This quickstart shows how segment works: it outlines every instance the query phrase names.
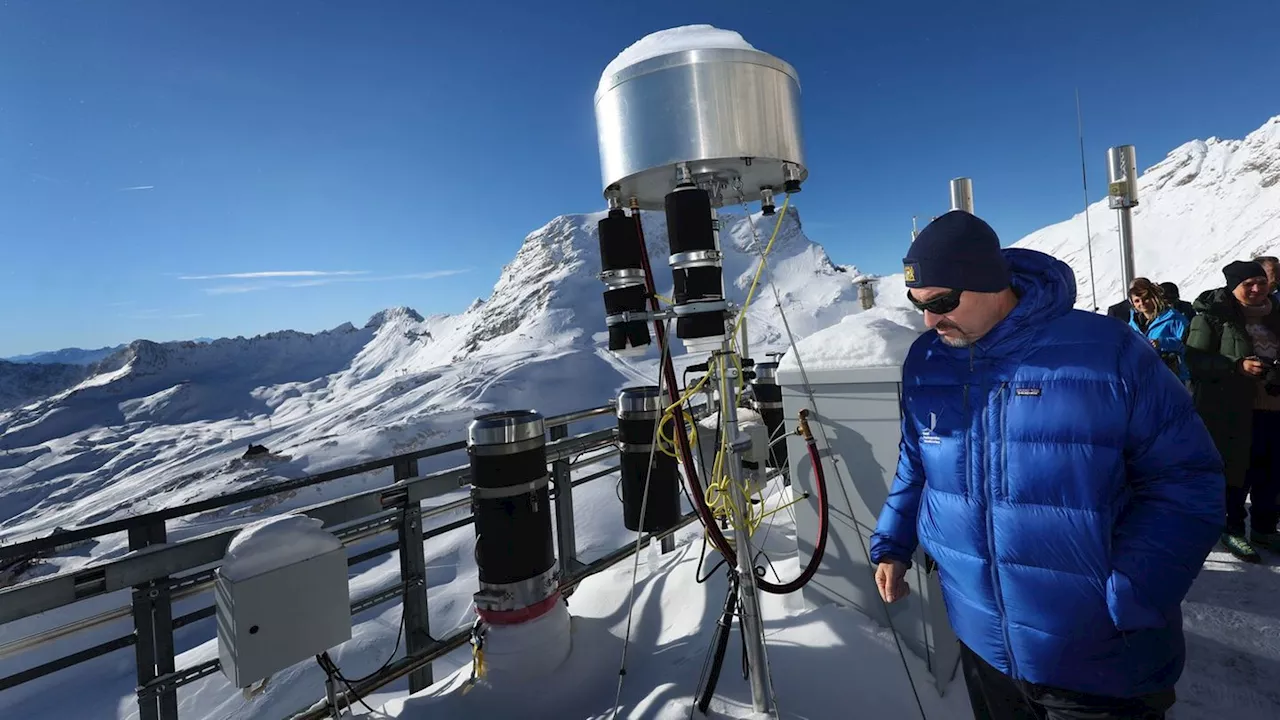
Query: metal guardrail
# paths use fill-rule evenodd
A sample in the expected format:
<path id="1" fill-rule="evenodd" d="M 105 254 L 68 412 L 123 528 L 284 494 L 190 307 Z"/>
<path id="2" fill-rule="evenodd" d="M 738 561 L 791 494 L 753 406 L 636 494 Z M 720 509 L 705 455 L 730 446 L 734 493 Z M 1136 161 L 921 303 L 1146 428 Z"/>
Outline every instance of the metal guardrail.
<path id="1" fill-rule="evenodd" d="M 134 646 L 137 663 L 137 693 L 140 720 L 178 720 L 176 688 L 220 670 L 217 659 L 177 670 L 173 630 L 216 615 L 214 604 L 174 618 L 173 603 L 208 591 L 228 544 L 242 526 L 230 527 L 173 543 L 166 542 L 166 521 L 389 467 L 393 469 L 393 484 L 292 511 L 319 519 L 348 546 L 395 530 L 398 539 L 348 557 L 349 567 L 398 550 L 401 568 L 400 580 L 352 603 L 353 614 L 399 598 L 404 606 L 405 656 L 356 687 L 362 695 L 408 674 L 411 693 L 432 684 L 431 662 L 467 641 L 466 630 L 439 641 L 431 636 L 428 618 L 424 541 L 475 522 L 471 515 L 424 531 L 423 522 L 470 506 L 469 498 L 424 509 L 421 502 L 468 486 L 470 467 L 462 466 L 418 477 L 417 460 L 465 449 L 465 442 L 455 442 L 121 519 L 0 546 L 0 560 L 28 557 L 71 543 L 127 531 L 131 551 L 125 556 L 0 590 L 0 625 L 118 591 L 131 590 L 130 603 L 0 645 L 0 659 L 131 616 L 133 632 L 0 678 L 0 692 L 121 649 Z M 595 464 L 617 453 L 609 450 L 577 464 L 574 457 L 613 446 L 616 428 L 569 436 L 568 425 L 613 413 L 613 403 L 603 406 L 546 419 L 550 440 L 546 448 L 551 475 L 562 589 L 570 592 L 582 579 L 634 553 L 633 543 L 587 565 L 577 560 L 572 495 L 574 486 L 617 472 L 616 465 L 576 479 L 571 476 L 575 466 Z M 321 718 L 328 712 L 327 700 L 296 717 Z M 668 538 L 675 529 L 651 536 Z M 680 526 L 697 516 L 691 512 Z"/>

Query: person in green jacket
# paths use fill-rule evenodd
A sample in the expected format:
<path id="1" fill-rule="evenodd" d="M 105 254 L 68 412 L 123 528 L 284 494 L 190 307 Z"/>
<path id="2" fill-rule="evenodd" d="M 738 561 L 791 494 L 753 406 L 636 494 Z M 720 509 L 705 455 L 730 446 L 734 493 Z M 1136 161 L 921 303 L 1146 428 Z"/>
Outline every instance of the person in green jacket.
<path id="1" fill-rule="evenodd" d="M 1223 269 L 1227 286 L 1202 293 L 1193 304 L 1196 310 L 1185 345 L 1196 407 L 1214 440 L 1226 468 L 1226 518 L 1221 542 L 1230 553 L 1249 562 L 1261 561 L 1256 547 L 1280 550 L 1277 523 L 1280 517 L 1280 364 L 1280 304 L 1270 300 L 1270 284 L 1264 267 L 1255 262 L 1235 261 Z M 1246 513 L 1246 497 L 1251 501 L 1251 509 Z M 1251 532 L 1246 537 L 1246 518 Z"/>

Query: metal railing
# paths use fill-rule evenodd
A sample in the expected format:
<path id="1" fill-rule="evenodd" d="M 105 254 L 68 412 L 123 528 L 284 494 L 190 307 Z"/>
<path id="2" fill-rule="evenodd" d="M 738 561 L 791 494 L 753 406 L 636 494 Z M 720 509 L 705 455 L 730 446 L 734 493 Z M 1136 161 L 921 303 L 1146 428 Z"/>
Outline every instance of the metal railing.
<path id="1" fill-rule="evenodd" d="M 177 669 L 173 631 L 216 614 L 214 604 L 174 617 L 174 602 L 202 594 L 212 588 L 215 570 L 241 524 L 169 544 L 165 522 L 385 468 L 393 468 L 392 484 L 291 511 L 317 518 L 347 546 L 394 531 L 397 539 L 349 556 L 349 567 L 392 552 L 399 552 L 400 580 L 351 602 L 352 615 L 398 598 L 403 605 L 404 656 L 353 688 L 361 696 L 407 675 L 411 693 L 432 685 L 431 662 L 466 643 L 466 628 L 440 640 L 431 635 L 428 614 L 424 541 L 475 522 L 471 515 L 424 530 L 424 521 L 470 507 L 470 498 L 422 509 L 422 501 L 467 487 L 470 473 L 466 465 L 419 476 L 418 460 L 466 449 L 466 442 L 454 442 L 117 520 L 86 526 L 0 547 L 0 563 L 47 554 L 68 544 L 128 532 L 129 554 L 0 590 L 0 626 L 110 593 L 131 591 L 129 603 L 0 645 L 0 660 L 130 616 L 134 631 L 0 678 L 0 692 L 131 646 L 135 649 L 137 672 L 136 691 L 140 720 L 178 720 L 177 688 L 220 670 L 217 659 Z M 618 472 L 616 465 L 574 479 L 572 470 L 616 456 L 614 427 L 570 436 L 569 425 L 613 413 L 613 403 L 546 419 L 549 461 L 555 516 L 556 544 L 562 590 L 569 593 L 581 580 L 634 553 L 637 544 L 631 543 L 589 563 L 579 562 L 574 532 L 573 487 Z M 294 716 L 303 719 L 328 717 L 327 699 Z M 677 527 L 649 537 L 665 539 L 696 517 L 691 511 Z M 574 457 L 604 450 L 579 463 Z M 344 695 L 340 706 L 353 702 Z"/>

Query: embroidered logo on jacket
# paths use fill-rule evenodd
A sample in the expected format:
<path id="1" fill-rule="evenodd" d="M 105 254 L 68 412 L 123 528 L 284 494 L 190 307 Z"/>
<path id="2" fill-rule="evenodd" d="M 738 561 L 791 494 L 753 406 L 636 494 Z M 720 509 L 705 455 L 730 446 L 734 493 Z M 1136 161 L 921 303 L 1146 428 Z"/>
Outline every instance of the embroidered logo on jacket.
<path id="1" fill-rule="evenodd" d="M 1024 387 L 1015 389 L 1015 395 L 1025 397 L 1037 397 L 1041 395 L 1041 389 L 1037 387 Z"/>
<path id="2" fill-rule="evenodd" d="M 941 444 L 941 439 L 936 433 L 937 416 L 935 412 L 929 412 L 929 426 L 922 431 L 920 437 L 920 442 L 928 444 Z"/>

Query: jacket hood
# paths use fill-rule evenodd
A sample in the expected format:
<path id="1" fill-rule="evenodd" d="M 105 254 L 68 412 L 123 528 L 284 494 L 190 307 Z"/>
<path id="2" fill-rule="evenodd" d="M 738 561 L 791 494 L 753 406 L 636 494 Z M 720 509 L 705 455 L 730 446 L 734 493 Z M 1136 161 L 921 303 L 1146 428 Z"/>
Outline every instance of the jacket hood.
<path id="1" fill-rule="evenodd" d="M 1019 297 L 1018 304 L 1008 316 L 974 344 L 973 348 L 989 352 L 1011 337 L 1062 317 L 1073 309 L 1076 298 L 1076 282 L 1073 271 L 1067 264 L 1042 252 L 1021 248 L 1005 248 L 1002 253 L 1009 265 L 1014 289 Z"/>
<path id="2" fill-rule="evenodd" d="M 1015 289 L 1019 295 L 1019 306 L 1011 313 L 1010 319 L 1023 313 L 1038 320 L 1063 316 L 1074 307 L 1077 297 L 1077 285 L 1074 273 L 1069 265 L 1047 254 L 1023 248 L 1009 248 L 1002 251 L 1010 266 Z"/>
<path id="3" fill-rule="evenodd" d="M 1163 311 L 1150 321 L 1147 330 L 1148 333 L 1157 328 L 1171 322 L 1181 321 L 1186 323 L 1186 318 L 1176 308 L 1169 306 Z M 1136 323 L 1137 317 L 1136 310 L 1130 310 L 1130 326 L 1140 331 Z"/>
<path id="4" fill-rule="evenodd" d="M 1200 294 L 1193 303 L 1193 307 L 1197 313 L 1209 315 L 1220 319 L 1237 318 L 1243 317 L 1242 307 L 1231 291 L 1224 287 L 1209 290 Z M 1271 314 L 1273 315 L 1280 311 L 1280 304 L 1273 295 L 1268 297 L 1271 302 Z"/>
<path id="5" fill-rule="evenodd" d="M 1192 306 L 1197 313 L 1211 313 L 1217 315 L 1222 315 L 1224 311 L 1234 311 L 1235 297 L 1223 287 L 1203 291 L 1193 302 Z"/>

